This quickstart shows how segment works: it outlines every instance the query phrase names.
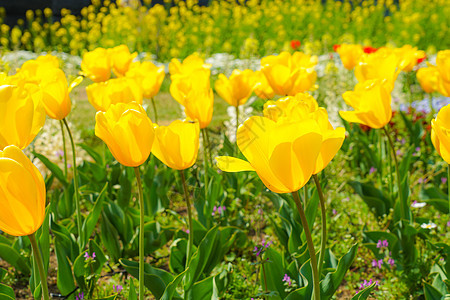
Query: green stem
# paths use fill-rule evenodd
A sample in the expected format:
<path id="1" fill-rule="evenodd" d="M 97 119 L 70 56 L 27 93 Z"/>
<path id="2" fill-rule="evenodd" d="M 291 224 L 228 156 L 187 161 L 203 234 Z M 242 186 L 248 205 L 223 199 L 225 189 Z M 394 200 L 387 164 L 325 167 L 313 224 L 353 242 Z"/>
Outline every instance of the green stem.
<path id="1" fill-rule="evenodd" d="M 396 172 L 397 181 L 398 189 L 398 193 L 400 204 L 401 214 L 401 218 L 405 219 L 409 221 L 411 220 L 407 203 L 406 204 L 406 199 L 404 199 L 401 186 L 401 179 L 400 175 L 398 162 L 396 153 L 394 145 L 392 140 L 386 127 L 382 127 L 388 139 L 392 152 L 393 155 Z"/>
<path id="2" fill-rule="evenodd" d="M 64 174 L 66 178 L 68 173 L 67 162 L 67 156 L 66 143 L 64 131 L 64 125 L 62 120 L 60 120 L 61 133 L 63 142 L 63 150 L 64 168 Z"/>
<path id="3" fill-rule="evenodd" d="M 72 149 L 73 165 L 72 167 L 73 169 L 74 193 L 76 209 L 77 217 L 78 242 L 80 254 L 82 251 L 82 243 L 84 243 L 83 233 L 81 229 L 81 218 L 80 203 L 79 194 L 78 179 L 76 163 L 76 155 L 75 146 L 72 134 L 65 118 L 62 120 L 67 130 L 71 144 Z"/>
<path id="4" fill-rule="evenodd" d="M 325 255 L 327 236 L 327 231 L 326 212 L 325 201 L 322 189 L 321 188 L 320 182 L 316 174 L 313 176 L 317 189 L 319 197 L 321 210 L 322 227 L 321 238 L 321 242 L 320 253 L 318 263 L 318 268 L 319 276 L 321 276 L 322 272 Z"/>
<path id="5" fill-rule="evenodd" d="M 202 130 L 203 144 L 203 154 L 204 166 L 205 170 L 204 171 L 204 175 L 205 201 L 206 202 L 208 198 L 208 182 L 209 184 L 208 177 L 208 164 L 207 153 L 206 136 L 205 131 Z"/>
<path id="6" fill-rule="evenodd" d="M 188 214 L 189 236 L 187 252 L 186 268 L 188 267 L 190 259 L 192 254 L 193 238 L 193 231 L 192 218 L 191 203 L 189 197 L 188 189 L 187 188 L 186 181 L 184 173 L 184 170 L 180 170 L 181 178 L 183 186 L 185 200 L 186 202 Z"/>
<path id="7" fill-rule="evenodd" d="M 158 123 L 158 116 L 156 106 L 154 99 L 154 97 L 151 97 L 151 101 L 153 108 L 154 114 L 155 116 L 154 123 Z"/>
<path id="8" fill-rule="evenodd" d="M 30 240 L 33 251 L 33 255 L 35 259 L 35 261 L 38 267 L 42 290 L 42 295 L 44 300 L 49 300 L 49 296 L 47 283 L 47 279 L 41 255 L 34 233 L 33 233 L 29 235 L 28 236 Z"/>
<path id="9" fill-rule="evenodd" d="M 212 167 L 213 163 L 212 158 L 212 154 L 211 150 L 212 151 L 209 135 L 207 128 L 205 128 L 201 130 L 204 130 L 206 138 L 207 143 L 208 151 L 209 162 Z"/>
<path id="10" fill-rule="evenodd" d="M 144 284 L 144 207 L 143 190 L 140 175 L 139 167 L 134 167 L 135 174 L 137 181 L 138 188 L 139 194 L 139 208 L 140 212 L 139 243 L 139 300 L 144 300 L 145 287 Z"/>
<path id="11" fill-rule="evenodd" d="M 293 198 L 298 210 L 307 241 L 308 251 L 310 255 L 311 260 L 310 260 L 313 276 L 314 300 L 320 300 L 320 293 L 319 272 L 318 274 L 316 255 L 312 238 L 308 223 L 305 214 L 301 201 L 299 197 L 298 192 L 292 192 Z"/>
<path id="12" fill-rule="evenodd" d="M 239 125 L 239 106 L 238 104 L 235 108 L 236 112 L 236 123 L 235 138 L 236 136 L 235 143 L 236 141 L 235 148 L 235 152 L 237 156 L 238 154 L 237 137 L 237 133 Z"/>

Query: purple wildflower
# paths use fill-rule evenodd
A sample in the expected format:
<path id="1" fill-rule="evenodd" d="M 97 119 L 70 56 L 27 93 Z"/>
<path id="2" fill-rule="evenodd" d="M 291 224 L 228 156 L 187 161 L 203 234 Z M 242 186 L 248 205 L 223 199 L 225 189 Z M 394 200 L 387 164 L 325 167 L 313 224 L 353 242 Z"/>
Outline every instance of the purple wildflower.
<path id="1" fill-rule="evenodd" d="M 87 253 L 86 251 L 84 255 L 86 261 L 88 258 L 89 260 L 90 256 L 88 252 Z"/>
<path id="2" fill-rule="evenodd" d="M 447 182 L 447 178 L 445 177 L 441 177 L 441 181 L 443 185 L 444 184 Z"/>
<path id="3" fill-rule="evenodd" d="M 336 209 L 332 209 L 332 214 L 335 215 L 337 214 L 337 210 Z"/>
<path id="4" fill-rule="evenodd" d="M 121 285 L 116 285 L 118 286 L 113 285 L 113 289 L 116 293 L 120 293 L 123 289 L 123 286 Z"/>
<path id="5" fill-rule="evenodd" d="M 447 222 L 447 227 L 450 227 L 450 221 Z"/>
<path id="6" fill-rule="evenodd" d="M 376 172 L 377 169 L 372 166 L 369 171 L 369 174 L 371 174 L 375 172 Z"/>
<path id="7" fill-rule="evenodd" d="M 75 300 L 83 300 L 84 298 L 84 293 L 83 292 L 79 293 L 76 297 Z"/>
<path id="8" fill-rule="evenodd" d="M 292 282 L 290 277 L 286 274 L 285 273 L 283 280 L 281 281 L 288 283 L 289 286 L 291 286 Z"/>
<path id="9" fill-rule="evenodd" d="M 389 258 L 388 260 L 388 264 L 392 267 L 391 268 L 394 266 L 395 262 L 395 260 L 391 258 Z"/>

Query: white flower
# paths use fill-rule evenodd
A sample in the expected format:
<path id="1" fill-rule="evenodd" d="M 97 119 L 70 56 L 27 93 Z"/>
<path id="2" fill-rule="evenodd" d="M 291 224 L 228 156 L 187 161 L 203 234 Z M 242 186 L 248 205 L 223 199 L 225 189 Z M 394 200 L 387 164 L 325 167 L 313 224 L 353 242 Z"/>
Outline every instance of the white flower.
<path id="1" fill-rule="evenodd" d="M 432 229 L 437 227 L 438 226 L 434 223 L 432 223 L 431 220 L 428 224 L 426 223 L 421 224 L 421 228 L 428 229 Z"/>
<path id="2" fill-rule="evenodd" d="M 411 205 L 411 207 L 416 208 L 421 208 L 427 205 L 425 202 L 420 202 L 414 201 Z"/>

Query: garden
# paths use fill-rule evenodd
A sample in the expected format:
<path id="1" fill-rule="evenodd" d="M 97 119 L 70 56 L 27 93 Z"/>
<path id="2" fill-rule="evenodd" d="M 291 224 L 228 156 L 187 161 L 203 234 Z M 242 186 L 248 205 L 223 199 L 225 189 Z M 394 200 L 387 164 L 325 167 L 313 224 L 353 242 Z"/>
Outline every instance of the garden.
<path id="1" fill-rule="evenodd" d="M 151 299 L 244 299 L 248 300 L 397 299 L 449 300 L 450 292 L 450 6 L 447 0 L 400 0 L 318 1 L 314 0 L 182 1 L 94 1 L 80 11 L 29 10 L 12 25 L 5 22 L 8 10 L 0 7 L 0 299 L 136 300 Z"/>

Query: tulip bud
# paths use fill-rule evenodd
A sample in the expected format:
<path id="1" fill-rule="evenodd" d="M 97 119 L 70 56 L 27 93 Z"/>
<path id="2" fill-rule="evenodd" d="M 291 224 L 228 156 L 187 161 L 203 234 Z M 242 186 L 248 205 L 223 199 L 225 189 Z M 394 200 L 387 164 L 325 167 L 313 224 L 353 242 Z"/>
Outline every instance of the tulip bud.
<path id="1" fill-rule="evenodd" d="M 46 195 L 45 184 L 42 176 L 33 164 L 18 147 L 12 145 L 4 148 L 0 153 L 0 197 L 3 203 L 0 213 L 0 230 L 15 236 L 27 236 L 37 231 L 44 221 L 45 213 Z"/>

